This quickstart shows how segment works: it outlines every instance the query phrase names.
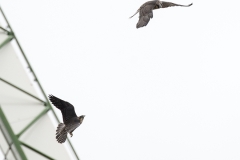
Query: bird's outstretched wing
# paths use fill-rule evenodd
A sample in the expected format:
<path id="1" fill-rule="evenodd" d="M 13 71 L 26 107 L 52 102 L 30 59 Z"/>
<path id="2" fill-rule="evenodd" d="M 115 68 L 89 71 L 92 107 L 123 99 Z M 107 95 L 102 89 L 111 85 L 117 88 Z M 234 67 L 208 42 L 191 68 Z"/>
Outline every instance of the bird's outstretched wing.
<path id="1" fill-rule="evenodd" d="M 150 18 L 153 18 L 153 13 L 152 11 L 155 6 L 156 6 L 156 1 L 149 1 L 145 3 L 139 8 L 139 20 L 136 26 L 136 28 L 139 28 L 147 25 L 150 20 Z"/>
<path id="2" fill-rule="evenodd" d="M 63 117 L 63 120 L 64 124 L 68 124 L 69 120 L 74 117 L 78 117 L 77 116 L 75 112 L 74 106 L 68 102 L 62 100 L 52 95 L 49 95 L 49 99 L 56 108 L 60 109 Z"/>
<path id="3" fill-rule="evenodd" d="M 177 4 L 170 2 L 161 1 L 162 7 L 163 8 L 171 7 L 175 6 L 188 7 L 192 5 L 194 3 L 192 3 L 188 5 L 183 5 Z M 157 9 L 159 8 L 154 8 Z"/>

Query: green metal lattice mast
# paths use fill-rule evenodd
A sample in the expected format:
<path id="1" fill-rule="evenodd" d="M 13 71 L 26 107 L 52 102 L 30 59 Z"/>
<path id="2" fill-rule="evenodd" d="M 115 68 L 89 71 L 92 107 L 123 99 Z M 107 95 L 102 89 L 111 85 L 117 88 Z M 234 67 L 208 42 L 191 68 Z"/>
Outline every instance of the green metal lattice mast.
<path id="1" fill-rule="evenodd" d="M 55 159 L 50 156 L 36 148 L 35 148 L 24 142 L 20 140 L 20 137 L 30 128 L 36 124 L 36 122 L 49 112 L 49 111 L 53 113 L 55 119 L 59 122 L 59 120 L 54 111 L 50 103 L 49 102 L 47 97 L 34 71 L 23 50 L 6 17 L 1 7 L 0 8 L 0 12 L 7 25 L 7 27 L 6 28 L 0 25 L 0 31 L 2 31 L 2 33 L 6 35 L 6 38 L 1 42 L 0 43 L 0 51 L 7 45 L 12 41 L 16 42 L 17 46 L 20 51 L 23 58 L 31 72 L 41 93 L 43 98 L 45 99 L 42 99 L 37 96 L 36 96 L 17 85 L 12 83 L 0 76 L 0 82 L 4 83 L 4 84 L 17 90 L 41 103 L 44 108 L 41 112 L 39 112 L 37 116 L 24 127 L 23 127 L 21 131 L 15 134 L 1 106 L 1 100 L 0 103 L 0 128 L 6 141 L 7 141 L 9 148 L 5 153 L 3 153 L 6 159 L 8 152 L 9 154 L 9 150 L 13 150 L 13 156 L 17 159 L 27 160 L 27 156 L 25 152 L 24 154 L 23 146 L 44 157 L 47 159 Z M 74 157 L 79 160 L 79 158 L 70 141 L 67 138 L 68 144 L 69 142 L 70 147 L 74 154 Z"/>

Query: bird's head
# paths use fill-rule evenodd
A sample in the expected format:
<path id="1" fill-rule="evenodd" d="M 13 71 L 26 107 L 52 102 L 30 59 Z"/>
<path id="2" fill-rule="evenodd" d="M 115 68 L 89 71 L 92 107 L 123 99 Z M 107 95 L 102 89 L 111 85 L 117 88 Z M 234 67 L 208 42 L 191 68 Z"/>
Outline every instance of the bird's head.
<path id="1" fill-rule="evenodd" d="M 160 7 L 158 8 L 162 8 L 162 2 L 159 0 L 157 0 L 157 5 Z"/>
<path id="2" fill-rule="evenodd" d="M 85 116 L 86 115 L 82 115 L 78 117 L 80 121 L 80 125 L 82 123 Z"/>

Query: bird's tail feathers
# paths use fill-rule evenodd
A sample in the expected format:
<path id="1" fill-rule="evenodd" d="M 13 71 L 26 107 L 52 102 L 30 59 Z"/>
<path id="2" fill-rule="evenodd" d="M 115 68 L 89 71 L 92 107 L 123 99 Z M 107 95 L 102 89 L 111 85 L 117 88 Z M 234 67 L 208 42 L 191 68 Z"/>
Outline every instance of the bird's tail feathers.
<path id="1" fill-rule="evenodd" d="M 59 143 L 64 143 L 66 141 L 67 137 L 67 131 L 65 129 L 65 125 L 62 123 L 60 123 L 57 128 L 56 133 L 56 138 Z"/>
<path id="2" fill-rule="evenodd" d="M 62 123 L 60 123 L 57 128 L 56 133 L 57 136 L 60 132 L 61 133 L 62 130 L 65 129 L 65 125 Z"/>
<path id="3" fill-rule="evenodd" d="M 128 18 L 131 18 L 135 16 L 139 11 L 139 8 L 134 15 Z"/>

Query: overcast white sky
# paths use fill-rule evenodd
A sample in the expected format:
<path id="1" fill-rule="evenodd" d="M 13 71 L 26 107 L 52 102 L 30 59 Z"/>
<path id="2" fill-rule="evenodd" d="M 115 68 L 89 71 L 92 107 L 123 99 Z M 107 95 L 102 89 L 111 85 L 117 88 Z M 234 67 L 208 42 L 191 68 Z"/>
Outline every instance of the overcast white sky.
<path id="1" fill-rule="evenodd" d="M 156 10 L 147 27 L 136 29 L 138 15 L 131 19 L 128 18 L 134 14 L 140 5 L 146 1 L 140 0 L 127 0 L 115 1 L 111 0 L 95 1 L 74 0 L 70 1 L 57 0 L 53 1 L 43 0 L 39 1 L 23 0 L 19 1 L 9 0 L 1 0 L 1 5 L 16 35 L 47 94 L 52 94 L 73 104 L 78 115 L 85 114 L 85 119 L 82 125 L 75 131 L 71 140 L 82 160 L 215 160 L 240 160 L 240 42 L 239 0 L 224 1 L 220 0 L 203 0 L 199 1 L 183 0 L 171 1 L 180 4 L 188 4 L 193 2 L 193 6 L 186 8 L 178 7 Z"/>

